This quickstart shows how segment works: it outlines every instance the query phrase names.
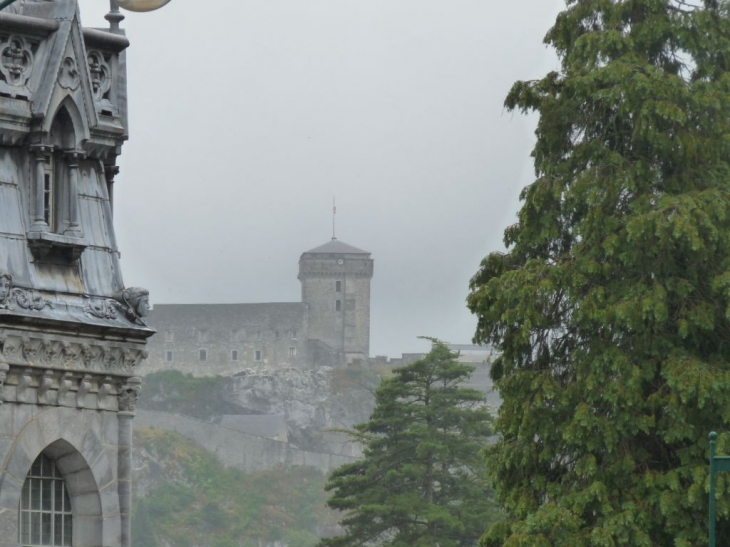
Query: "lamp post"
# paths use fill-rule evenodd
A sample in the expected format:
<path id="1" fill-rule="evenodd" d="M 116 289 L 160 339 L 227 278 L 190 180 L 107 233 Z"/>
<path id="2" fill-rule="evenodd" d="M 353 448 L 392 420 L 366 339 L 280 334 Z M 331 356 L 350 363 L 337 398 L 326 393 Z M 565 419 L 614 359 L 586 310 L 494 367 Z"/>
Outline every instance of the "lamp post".
<path id="1" fill-rule="evenodd" d="M 110 13 L 119 13 L 119 7 L 129 11 L 138 12 L 144 12 L 153 11 L 162 7 L 172 0 L 116 0 L 118 1 L 111 0 L 111 8 Z M 10 5 L 18 0 L 2 0 L 0 3 L 0 11 Z"/>
<path id="2" fill-rule="evenodd" d="M 716 442 L 718 435 L 715 431 L 709 434 L 710 444 L 710 477 L 709 500 L 709 547 L 716 547 L 716 507 L 715 492 L 716 476 L 718 472 L 726 472 L 730 471 L 730 456 L 716 456 Z"/>

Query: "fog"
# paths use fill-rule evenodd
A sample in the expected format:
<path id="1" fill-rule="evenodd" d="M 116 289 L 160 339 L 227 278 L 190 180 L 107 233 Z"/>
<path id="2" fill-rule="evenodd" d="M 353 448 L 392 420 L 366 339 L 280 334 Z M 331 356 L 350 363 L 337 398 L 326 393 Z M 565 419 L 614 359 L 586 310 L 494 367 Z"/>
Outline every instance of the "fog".
<path id="1" fill-rule="evenodd" d="M 415 337 L 428 334 L 456 344 L 470 342 L 476 322 L 464 305 L 470 278 L 487 252 L 503 250 L 502 231 L 516 220 L 519 190 L 532 179 L 533 119 L 504 111 L 503 100 L 514 80 L 538 78 L 557 64 L 554 55 L 541 41 L 563 4 L 560 0 L 364 0 L 254 0 L 173 0 L 166 8 L 149 14 L 128 14 L 123 25 L 132 44 L 128 52 L 131 139 L 124 147 L 116 189 L 115 220 L 126 284 L 150 288 L 153 303 L 217 303 L 299 301 L 297 271 L 300 254 L 332 238 L 332 199 L 337 196 L 337 239 L 371 252 L 376 264 L 372 286 L 371 355 L 394 355 L 426 347 Z M 79 0 L 85 26 L 105 26 L 106 1 Z"/>

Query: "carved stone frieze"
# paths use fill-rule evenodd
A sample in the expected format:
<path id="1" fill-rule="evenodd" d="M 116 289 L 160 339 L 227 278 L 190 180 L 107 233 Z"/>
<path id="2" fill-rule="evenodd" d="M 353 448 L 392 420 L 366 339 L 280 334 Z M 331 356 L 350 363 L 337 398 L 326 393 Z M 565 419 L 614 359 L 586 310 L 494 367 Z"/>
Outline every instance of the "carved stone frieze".
<path id="1" fill-rule="evenodd" d="M 55 306 L 51 301 L 44 298 L 41 295 L 34 291 L 29 291 L 15 287 L 13 290 L 13 296 L 18 306 L 23 309 L 26 310 L 40 311 L 47 307 L 53 309 Z"/>
<path id="2" fill-rule="evenodd" d="M 20 87 L 24 86 L 31 75 L 34 61 L 34 56 L 30 45 L 22 36 L 10 36 L 0 44 L 0 72 L 8 85 L 15 87 Z"/>
<path id="3" fill-rule="evenodd" d="M 17 287 L 13 287 L 13 278 L 11 274 L 4 270 L 0 269 L 0 310 L 15 310 L 16 306 L 24 310 L 35 311 L 40 311 L 48 307 L 54 309 L 53 303 L 34 291 L 30 291 Z"/>
<path id="4" fill-rule="evenodd" d="M 101 299 L 99 300 L 91 300 L 84 310 L 86 314 L 101 319 L 109 319 L 113 320 L 118 318 L 118 310 L 119 304 L 115 300 L 107 299 Z"/>
<path id="5" fill-rule="evenodd" d="M 13 334 L 7 331 L 0 331 L 0 361 L 19 366 L 34 366 L 55 369 L 125 376 L 132 376 L 137 366 L 148 357 L 148 353 L 140 347 L 99 341 L 98 343 L 75 341 L 55 338 L 47 335 L 39 336 Z"/>

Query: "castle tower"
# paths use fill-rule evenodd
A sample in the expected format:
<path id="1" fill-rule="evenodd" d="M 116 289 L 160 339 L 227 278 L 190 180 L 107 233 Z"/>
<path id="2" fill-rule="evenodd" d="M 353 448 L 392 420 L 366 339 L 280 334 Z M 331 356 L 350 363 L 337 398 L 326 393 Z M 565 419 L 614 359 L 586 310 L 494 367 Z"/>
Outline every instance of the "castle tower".
<path id="1" fill-rule="evenodd" d="M 134 371 L 146 356 L 145 343 L 154 331 L 143 322 L 149 306 L 147 290 L 124 287 L 112 220 L 112 193 L 116 159 L 127 136 L 125 50 L 130 43 L 122 34 L 81 27 L 76 0 L 23 0 L 0 12 L 0 547 L 41 546 L 68 547 L 130 547 L 132 420 L 141 383 Z"/>
<path id="2" fill-rule="evenodd" d="M 309 306 L 309 338 L 318 340 L 331 348 L 334 352 L 344 354 L 348 362 L 368 357 L 370 340 L 370 284 L 373 274 L 374 262 L 370 257 L 370 253 L 334 239 L 327 243 L 302 254 L 299 263 L 299 276 L 302 286 L 302 301 Z"/>

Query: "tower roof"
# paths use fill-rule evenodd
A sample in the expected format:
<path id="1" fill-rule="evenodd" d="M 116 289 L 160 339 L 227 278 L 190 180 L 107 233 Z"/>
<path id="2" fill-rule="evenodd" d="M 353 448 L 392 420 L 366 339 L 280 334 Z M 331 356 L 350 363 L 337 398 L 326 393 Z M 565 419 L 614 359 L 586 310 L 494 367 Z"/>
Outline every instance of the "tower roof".
<path id="1" fill-rule="evenodd" d="M 304 254 L 357 254 L 370 255 L 370 252 L 354 247 L 339 240 L 334 239 L 322 245 L 305 252 Z"/>

